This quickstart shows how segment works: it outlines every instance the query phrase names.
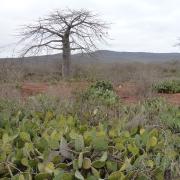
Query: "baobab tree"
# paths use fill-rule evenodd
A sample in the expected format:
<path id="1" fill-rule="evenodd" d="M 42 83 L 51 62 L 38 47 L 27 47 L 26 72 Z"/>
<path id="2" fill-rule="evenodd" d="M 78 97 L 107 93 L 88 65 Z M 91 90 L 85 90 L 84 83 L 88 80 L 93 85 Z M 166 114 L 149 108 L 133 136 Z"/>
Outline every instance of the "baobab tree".
<path id="1" fill-rule="evenodd" d="M 68 77 L 70 74 L 71 52 L 78 50 L 82 52 L 87 52 L 89 53 L 97 49 L 96 45 L 97 41 L 104 42 L 108 35 L 107 31 L 109 28 L 108 24 L 103 21 L 99 19 L 98 15 L 91 12 L 87 10 L 74 10 L 66 9 L 68 10 L 61 11 L 57 10 L 51 13 L 46 17 L 40 19 L 33 24 L 29 25 L 25 25 L 20 33 L 21 38 L 20 42 L 24 42 L 25 44 L 21 55 L 26 56 L 29 54 L 36 54 L 41 53 L 45 51 L 53 50 L 61 51 L 63 59 L 62 64 L 62 73 L 63 77 Z"/>

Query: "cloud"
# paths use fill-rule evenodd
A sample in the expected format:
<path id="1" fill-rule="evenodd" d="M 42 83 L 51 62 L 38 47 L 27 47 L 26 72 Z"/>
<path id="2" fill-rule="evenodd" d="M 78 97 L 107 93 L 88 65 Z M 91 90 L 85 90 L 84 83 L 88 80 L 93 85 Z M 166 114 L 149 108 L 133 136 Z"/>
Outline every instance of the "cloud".
<path id="1" fill-rule="evenodd" d="M 135 0 L 96 0 L 65 0 L 67 1 L 51 0 L 2 0 L 0 8 L 0 21 L 1 25 L 0 32 L 0 47 L 18 41 L 14 35 L 19 26 L 33 21 L 40 17 L 45 15 L 54 9 L 74 8 L 76 9 L 85 8 L 96 12 L 100 14 L 105 21 L 112 22 L 110 33 L 112 41 L 109 42 L 110 46 L 102 45 L 100 48 L 122 51 L 143 51 L 164 52 L 179 51 L 178 47 L 173 47 L 173 45 L 177 43 L 177 39 L 180 35 L 180 24 L 178 24 L 180 17 L 180 13 L 179 9 L 180 5 L 180 0 Z M 7 51 L 3 50 L 3 56 L 12 54 Z"/>

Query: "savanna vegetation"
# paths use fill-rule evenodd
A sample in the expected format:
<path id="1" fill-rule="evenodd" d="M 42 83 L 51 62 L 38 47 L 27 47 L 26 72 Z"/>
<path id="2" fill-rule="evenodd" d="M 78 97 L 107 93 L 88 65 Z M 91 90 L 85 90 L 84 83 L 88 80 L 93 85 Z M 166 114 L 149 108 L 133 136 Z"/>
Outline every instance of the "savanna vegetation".
<path id="1" fill-rule="evenodd" d="M 0 61 L 0 179 L 5 180 L 100 180 L 171 180 L 180 179 L 180 76 L 180 65 L 179 61 L 148 63 L 133 62 L 105 63 L 97 61 L 83 63 L 71 62 L 71 51 L 76 50 L 90 53 L 92 49 L 96 49 L 96 41 L 102 41 L 106 37 L 108 25 L 95 17 L 97 16 L 88 11 L 69 11 L 61 13 L 57 11 L 31 25 L 26 26 L 22 33 L 23 41 L 28 42 L 22 54 L 44 52 L 44 48 L 51 51 L 57 50 L 62 51 L 62 61 L 48 61 L 33 61 L 33 57 L 28 57 L 25 62 L 20 59 L 8 59 Z"/>
<path id="2" fill-rule="evenodd" d="M 90 180 L 107 179 L 112 180 L 135 179 L 139 180 L 154 179 L 158 180 L 169 179 L 174 179 L 180 177 L 180 139 L 179 135 L 180 131 L 180 110 L 178 106 L 171 105 L 161 98 L 149 98 L 136 104 L 124 104 L 117 95 L 111 83 L 104 81 L 98 81 L 90 86 L 85 90 L 75 94 L 73 99 L 60 100 L 59 98 L 45 95 L 39 95 L 30 97 L 24 101 L 0 98 L 0 179 L 34 179 L 38 180 L 51 179 L 57 180 L 86 179 Z"/>
<path id="3" fill-rule="evenodd" d="M 154 85 L 154 89 L 160 93 L 180 93 L 180 80 L 167 80 L 162 82 L 161 82 Z"/>
<path id="4" fill-rule="evenodd" d="M 55 11 L 31 24 L 23 27 L 20 35 L 21 51 L 23 58 L 9 59 L 0 59 L 0 179 L 7 180 L 105 180 L 180 180 L 180 62 L 173 58 L 168 62 L 144 63 L 128 61 L 114 61 L 99 61 L 92 58 L 88 61 L 87 55 L 93 56 L 99 42 L 104 42 L 108 35 L 109 24 L 99 19 L 98 15 L 86 10 L 73 10 L 67 9 L 63 11 Z M 44 54 L 45 52 L 60 53 L 53 56 L 31 57 L 24 57 L 28 55 Z M 80 56 L 72 55 L 72 51 L 85 53 L 86 62 L 81 63 Z M 78 58 L 74 62 L 70 62 L 74 58 Z M 58 55 L 58 60 L 54 58 Z"/>

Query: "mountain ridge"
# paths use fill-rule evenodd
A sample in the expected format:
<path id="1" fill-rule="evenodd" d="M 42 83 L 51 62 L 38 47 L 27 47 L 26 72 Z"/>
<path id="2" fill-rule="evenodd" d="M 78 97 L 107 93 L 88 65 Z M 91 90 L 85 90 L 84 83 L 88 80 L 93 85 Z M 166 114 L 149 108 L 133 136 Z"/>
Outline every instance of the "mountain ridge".
<path id="1" fill-rule="evenodd" d="M 134 52 L 122 51 L 122 52 L 107 50 L 101 50 L 91 53 L 91 56 L 86 55 L 88 54 L 83 54 L 83 55 L 79 53 L 75 54 L 72 54 L 72 61 L 75 62 L 79 63 L 93 62 L 114 63 L 121 62 L 142 62 L 146 63 L 155 62 L 177 61 L 180 61 L 180 53 L 164 53 L 144 52 Z M 50 54 L 52 55 L 33 56 L 21 58 L 0 58 L 0 60 L 17 60 L 36 61 L 61 61 L 62 59 L 62 54 Z"/>

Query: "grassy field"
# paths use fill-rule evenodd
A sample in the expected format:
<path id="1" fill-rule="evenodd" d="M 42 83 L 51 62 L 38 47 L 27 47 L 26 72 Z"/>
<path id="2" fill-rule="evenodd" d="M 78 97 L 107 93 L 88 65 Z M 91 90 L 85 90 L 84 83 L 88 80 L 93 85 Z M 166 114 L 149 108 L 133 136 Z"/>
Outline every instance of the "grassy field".
<path id="1" fill-rule="evenodd" d="M 9 63 L 3 62 L 0 78 L 0 179 L 31 180 L 31 179 L 42 180 L 48 179 L 59 180 L 69 180 L 78 179 L 97 180 L 101 179 L 118 180 L 146 180 L 153 179 L 157 180 L 170 179 L 180 179 L 180 76 L 180 63 L 176 62 L 170 62 L 159 64 L 127 63 L 105 64 L 93 64 L 73 65 L 72 77 L 66 81 L 61 79 L 61 74 L 56 66 L 40 66 L 34 67 L 28 66 L 23 66 L 17 63 Z"/>

